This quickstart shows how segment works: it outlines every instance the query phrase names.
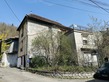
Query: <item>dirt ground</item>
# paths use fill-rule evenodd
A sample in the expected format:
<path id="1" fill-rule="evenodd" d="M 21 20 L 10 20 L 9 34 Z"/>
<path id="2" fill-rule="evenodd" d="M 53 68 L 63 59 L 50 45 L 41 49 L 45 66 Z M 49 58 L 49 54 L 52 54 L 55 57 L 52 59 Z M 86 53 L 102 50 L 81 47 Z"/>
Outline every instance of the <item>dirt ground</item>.
<path id="1" fill-rule="evenodd" d="M 15 68 L 0 68 L 0 82 L 45 82 L 43 81 L 48 82 L 109 82 L 109 81 L 98 80 L 92 79 L 59 79 L 47 77 L 41 75 L 35 74 L 30 73 L 23 70 L 22 70 Z"/>

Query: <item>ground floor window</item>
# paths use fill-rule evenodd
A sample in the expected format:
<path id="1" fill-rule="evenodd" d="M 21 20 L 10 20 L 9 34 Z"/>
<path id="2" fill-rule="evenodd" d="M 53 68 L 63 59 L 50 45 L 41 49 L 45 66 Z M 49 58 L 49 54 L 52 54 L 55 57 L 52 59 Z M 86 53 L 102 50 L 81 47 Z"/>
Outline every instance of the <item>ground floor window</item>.
<path id="1" fill-rule="evenodd" d="M 84 55 L 84 61 L 85 65 L 89 65 L 88 66 L 92 64 L 92 58 L 91 53 L 87 52 L 84 52 L 83 57 Z"/>
<path id="2" fill-rule="evenodd" d="M 83 53 L 84 61 L 84 65 L 89 66 L 97 66 L 98 64 L 97 59 L 97 55 L 96 54 L 92 54 L 89 52 L 85 52 Z"/>

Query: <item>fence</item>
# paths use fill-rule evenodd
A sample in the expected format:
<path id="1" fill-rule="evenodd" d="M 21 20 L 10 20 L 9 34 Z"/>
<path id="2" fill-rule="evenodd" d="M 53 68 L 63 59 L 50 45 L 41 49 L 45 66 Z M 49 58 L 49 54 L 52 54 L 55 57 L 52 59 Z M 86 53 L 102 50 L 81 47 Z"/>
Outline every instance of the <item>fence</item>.
<path id="1" fill-rule="evenodd" d="M 69 70 L 70 71 L 66 70 L 68 71 L 53 70 L 46 70 L 48 69 L 44 70 L 40 69 L 41 70 L 37 69 L 29 68 L 25 70 L 32 72 L 32 73 L 36 73 L 42 75 L 51 77 L 56 78 L 61 78 L 72 79 L 85 78 L 93 78 L 93 76 L 96 70 L 96 68 L 90 68 L 90 69 L 86 67 L 86 70 L 85 67 L 83 71 L 81 67 L 80 69 L 79 66 L 77 70 L 76 68 L 75 71 L 73 67 L 72 69 L 74 70 Z M 45 68 L 44 67 L 44 69 L 45 69 Z M 81 70 L 81 71 L 80 72 L 80 70 Z"/>

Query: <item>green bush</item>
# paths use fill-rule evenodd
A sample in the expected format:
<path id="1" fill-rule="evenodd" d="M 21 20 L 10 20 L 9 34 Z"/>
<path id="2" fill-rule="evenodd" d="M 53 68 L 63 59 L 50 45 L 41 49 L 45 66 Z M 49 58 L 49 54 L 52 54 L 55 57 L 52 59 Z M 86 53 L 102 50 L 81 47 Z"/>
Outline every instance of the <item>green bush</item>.
<path id="1" fill-rule="evenodd" d="M 36 58 L 32 60 L 35 60 L 33 62 L 32 64 L 35 64 L 32 66 L 36 69 L 35 70 L 40 71 L 46 71 L 51 72 L 49 71 L 60 72 L 70 72 L 75 73 L 88 72 L 93 72 L 98 68 L 96 67 L 89 67 L 85 66 L 87 67 L 79 66 L 66 66 L 68 65 L 60 66 L 50 66 L 52 67 L 48 66 L 47 67 L 47 63 L 41 60 L 43 60 L 42 56 L 40 59 L 40 57 L 36 57 Z M 37 58 L 38 59 L 39 60 L 35 61 Z M 34 70 L 33 70 L 33 71 L 34 71 Z"/>
<path id="2" fill-rule="evenodd" d="M 46 58 L 42 56 L 36 56 L 33 58 L 32 59 L 30 63 L 30 67 L 35 68 L 42 67 L 47 65 Z"/>
<path id="3" fill-rule="evenodd" d="M 81 73 L 79 72 L 84 72 L 84 67 L 80 66 L 77 66 L 75 70 L 76 72 Z"/>
<path id="4" fill-rule="evenodd" d="M 97 69 L 97 67 L 84 67 L 84 71 L 86 72 L 90 72 L 98 70 Z"/>

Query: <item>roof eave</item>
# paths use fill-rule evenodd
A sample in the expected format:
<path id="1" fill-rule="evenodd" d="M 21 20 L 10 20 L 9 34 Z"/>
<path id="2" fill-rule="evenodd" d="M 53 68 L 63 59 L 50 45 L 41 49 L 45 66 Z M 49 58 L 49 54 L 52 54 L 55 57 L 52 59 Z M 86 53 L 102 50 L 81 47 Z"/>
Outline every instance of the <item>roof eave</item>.
<path id="1" fill-rule="evenodd" d="M 17 31 L 19 31 L 23 23 L 27 20 L 28 16 L 27 14 L 23 19 L 18 28 L 17 27 Z"/>
<path id="2" fill-rule="evenodd" d="M 71 30 L 73 29 L 60 24 L 56 24 L 42 20 L 38 19 L 34 17 L 32 17 L 28 15 L 26 15 L 19 26 L 17 30 L 18 31 L 19 31 L 23 23 L 27 20 L 34 20 L 32 21 L 38 20 L 42 22 L 48 23 L 49 24 L 58 26 L 59 29 L 64 30 Z"/>

